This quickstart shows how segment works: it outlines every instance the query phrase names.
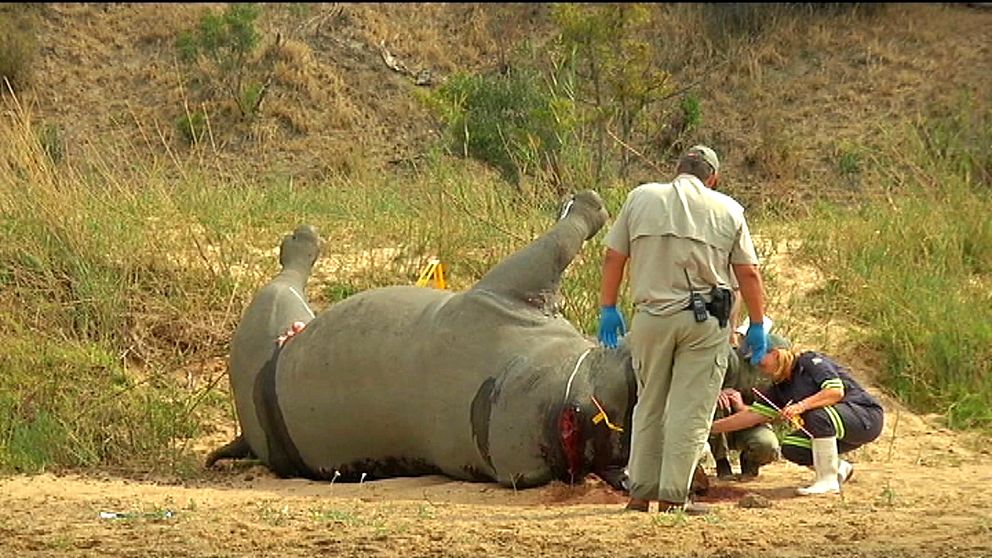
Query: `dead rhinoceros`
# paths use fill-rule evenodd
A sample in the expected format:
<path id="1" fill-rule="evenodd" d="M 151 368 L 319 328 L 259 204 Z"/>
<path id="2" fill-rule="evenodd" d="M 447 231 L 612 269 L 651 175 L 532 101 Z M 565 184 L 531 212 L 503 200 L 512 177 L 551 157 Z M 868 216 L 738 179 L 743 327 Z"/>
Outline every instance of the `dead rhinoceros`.
<path id="1" fill-rule="evenodd" d="M 604 225 L 608 215 L 598 194 L 590 191 L 576 193 L 553 228 L 496 266 L 468 291 L 458 293 L 414 286 L 394 286 L 369 290 L 350 297 L 314 317 L 304 298 L 305 282 L 318 251 L 317 234 L 304 226 L 283 241 L 280 257 L 284 270 L 258 293 L 244 314 L 232 342 L 230 373 L 243 436 L 210 455 L 208 465 L 220 458 L 254 455 L 280 476 L 348 480 L 435 474 L 466 480 L 489 480 L 520 488 L 540 485 L 555 479 L 573 482 L 592 472 L 619 488 L 629 452 L 629 424 L 637 390 L 628 350 L 601 348 L 554 311 L 551 304 L 562 273 L 588 239 Z M 309 324 L 279 349 L 276 339 L 296 320 Z"/>

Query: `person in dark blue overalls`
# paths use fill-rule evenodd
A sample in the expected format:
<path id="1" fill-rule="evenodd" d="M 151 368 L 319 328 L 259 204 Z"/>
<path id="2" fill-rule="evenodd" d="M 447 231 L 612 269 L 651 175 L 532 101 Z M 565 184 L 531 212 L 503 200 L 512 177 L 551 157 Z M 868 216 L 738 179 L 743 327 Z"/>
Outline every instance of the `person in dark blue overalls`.
<path id="1" fill-rule="evenodd" d="M 713 434 L 732 432 L 781 418 L 791 422 L 797 428 L 783 438 L 781 448 L 782 456 L 791 462 L 815 468 L 816 480 L 811 486 L 798 489 L 798 494 L 807 495 L 839 492 L 841 484 L 853 475 L 853 465 L 839 456 L 877 439 L 883 428 L 884 412 L 879 402 L 853 379 L 846 368 L 826 355 L 812 351 L 798 353 L 788 348 L 777 348 L 768 352 L 759 364 L 759 368 L 772 382 L 771 386 L 760 391 L 752 405 L 728 417 L 714 421 L 711 430 Z"/>

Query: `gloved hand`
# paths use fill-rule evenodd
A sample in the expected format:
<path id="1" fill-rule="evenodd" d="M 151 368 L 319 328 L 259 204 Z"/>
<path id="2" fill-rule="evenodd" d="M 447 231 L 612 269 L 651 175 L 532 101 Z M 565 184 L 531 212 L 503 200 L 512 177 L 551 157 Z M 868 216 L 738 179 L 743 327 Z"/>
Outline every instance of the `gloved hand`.
<path id="1" fill-rule="evenodd" d="M 601 308 L 600 323 L 598 337 L 600 342 L 608 348 L 617 348 L 618 332 L 621 337 L 626 334 L 626 330 L 623 317 L 614 304 L 614 306 L 605 306 Z"/>
<path id="2" fill-rule="evenodd" d="M 766 354 L 768 343 L 763 321 L 762 323 L 752 324 L 748 327 L 745 340 L 750 353 L 750 361 L 751 365 L 755 365 L 759 364 Z"/>

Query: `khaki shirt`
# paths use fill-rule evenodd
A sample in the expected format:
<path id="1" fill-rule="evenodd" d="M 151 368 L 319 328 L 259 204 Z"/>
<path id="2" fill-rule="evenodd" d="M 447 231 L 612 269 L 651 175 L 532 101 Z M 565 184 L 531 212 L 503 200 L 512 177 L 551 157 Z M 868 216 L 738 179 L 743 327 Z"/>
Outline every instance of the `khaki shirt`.
<path id="1" fill-rule="evenodd" d="M 730 264 L 758 264 L 758 260 L 744 216 L 744 210 L 733 198 L 706 187 L 696 176 L 681 174 L 668 184 L 650 183 L 641 185 L 631 191 L 606 238 L 608 247 L 629 257 L 630 287 L 636 309 L 658 315 L 671 315 L 688 307 L 691 289 L 702 294 L 709 302 L 709 291 L 715 286 L 736 290 L 738 285 Z"/>

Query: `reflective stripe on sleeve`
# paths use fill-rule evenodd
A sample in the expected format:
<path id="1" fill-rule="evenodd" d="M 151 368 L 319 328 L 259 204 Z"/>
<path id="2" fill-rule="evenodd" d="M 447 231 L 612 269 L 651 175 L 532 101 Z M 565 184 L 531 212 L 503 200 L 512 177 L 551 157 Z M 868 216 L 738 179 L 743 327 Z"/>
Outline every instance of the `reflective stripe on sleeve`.
<path id="1" fill-rule="evenodd" d="M 821 389 L 837 389 L 843 392 L 844 388 L 842 380 L 839 378 L 834 378 L 823 381 L 820 385 Z"/>
<path id="2" fill-rule="evenodd" d="M 772 419 L 776 418 L 779 414 L 776 410 L 769 406 L 763 403 L 755 402 L 750 406 L 750 410 L 764 417 Z"/>

